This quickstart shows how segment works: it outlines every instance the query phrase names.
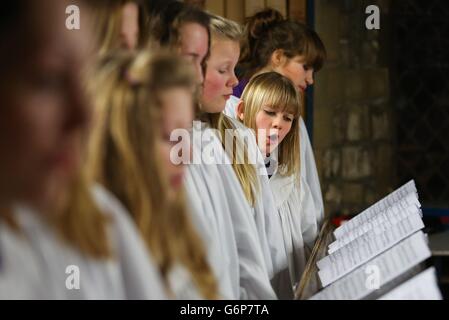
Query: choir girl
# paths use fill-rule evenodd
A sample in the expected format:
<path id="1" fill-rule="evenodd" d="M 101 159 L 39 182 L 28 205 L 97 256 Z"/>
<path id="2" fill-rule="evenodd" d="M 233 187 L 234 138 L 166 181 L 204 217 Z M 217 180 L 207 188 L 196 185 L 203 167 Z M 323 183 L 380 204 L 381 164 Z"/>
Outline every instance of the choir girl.
<path id="1" fill-rule="evenodd" d="M 299 146 L 300 148 L 299 134 L 301 98 L 294 85 L 289 79 L 276 72 L 266 72 L 258 75 L 251 79 L 245 88 L 240 102 L 237 108 L 237 118 L 246 126 L 254 130 L 260 149 L 267 160 L 270 185 L 282 225 L 282 233 L 288 257 L 292 288 L 297 285 L 304 270 L 308 256 L 314 244 L 316 235 L 318 231 L 318 222 L 315 215 L 316 210 L 312 199 L 304 196 L 310 191 L 300 171 Z"/>
<path id="2" fill-rule="evenodd" d="M 197 234 L 185 205 L 183 191 L 184 165 L 174 165 L 170 155 L 174 143 L 170 139 L 171 131 L 178 129 L 190 129 L 193 119 L 193 105 L 197 84 L 193 67 L 174 54 L 141 52 L 136 55 L 114 55 L 106 58 L 96 72 L 95 83 L 92 88 L 95 93 L 96 124 L 92 135 L 88 165 L 88 174 L 108 189 L 125 205 L 157 263 L 169 295 L 177 299 L 217 299 L 217 284 L 208 263 L 203 243 Z"/>
<path id="3" fill-rule="evenodd" d="M 85 140 L 91 109 L 84 88 L 84 69 L 91 56 L 91 31 L 88 13 L 92 2 L 75 1 L 84 13 L 81 21 L 83 28 L 75 31 L 59 27 L 65 25 L 65 8 L 74 1 L 47 0 L 38 2 L 19 0 L 8 2 L 6 10 L 1 13 L 0 35 L 2 39 L 0 50 L 1 77 L 0 94 L 3 100 L 0 110 L 0 228 L 0 299 L 162 299 L 166 298 L 158 271 L 122 205 L 105 189 L 90 183 L 82 169 Z"/>
<path id="4" fill-rule="evenodd" d="M 242 188 L 244 197 L 251 209 L 257 231 L 256 235 L 263 253 L 269 277 L 278 296 L 283 297 L 288 280 L 287 258 L 285 252 L 280 224 L 276 211 L 266 175 L 260 175 L 260 169 L 265 169 L 261 156 L 256 144 L 256 140 L 249 131 L 247 138 L 254 142 L 246 149 L 244 132 L 249 130 L 234 119 L 225 116 L 222 112 L 231 93 L 233 88 L 237 83 L 234 71 L 240 52 L 240 40 L 242 35 L 241 28 L 235 23 L 217 16 L 212 16 L 211 23 L 212 44 L 210 57 L 207 62 L 207 68 L 201 102 L 202 109 L 208 111 L 202 115 L 213 128 L 217 129 L 218 135 L 222 143 L 222 147 L 226 150 L 232 162 L 232 166 Z M 226 148 L 226 140 L 230 139 L 235 141 L 237 151 L 233 152 Z M 242 161 L 237 158 L 240 151 L 244 153 Z M 234 132 L 233 136 L 226 136 L 230 132 Z M 237 133 L 243 132 L 242 137 Z"/>
<path id="5" fill-rule="evenodd" d="M 301 94 L 305 94 L 307 87 L 314 83 L 314 74 L 321 69 L 326 56 L 326 52 L 323 44 L 316 32 L 301 23 L 286 19 L 277 11 L 272 9 L 264 9 L 250 18 L 245 28 L 245 38 L 241 56 L 238 67 L 241 81 L 234 91 L 235 96 L 231 97 L 228 102 L 225 113 L 235 118 L 238 99 L 250 78 L 258 74 L 270 71 L 278 72 L 290 79 Z M 312 198 L 315 204 L 317 221 L 321 225 L 324 215 L 324 209 L 320 185 L 313 152 L 304 121 L 300 116 L 299 123 L 300 137 L 301 143 L 300 154 L 301 172 L 311 192 L 304 196 Z"/>

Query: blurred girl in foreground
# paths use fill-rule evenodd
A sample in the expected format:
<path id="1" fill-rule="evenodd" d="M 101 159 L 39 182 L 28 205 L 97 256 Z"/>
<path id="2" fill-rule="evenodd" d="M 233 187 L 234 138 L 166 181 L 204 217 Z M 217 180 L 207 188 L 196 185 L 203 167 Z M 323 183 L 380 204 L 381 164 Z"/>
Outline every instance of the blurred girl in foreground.
<path id="1" fill-rule="evenodd" d="M 65 1 L 49 0 L 39 2 L 18 0 L 9 2 L 1 17 L 0 35 L 3 40 L 0 49 L 0 95 L 3 101 L 0 110 L 0 226 L 0 298 L 53 299 L 163 299 L 165 295 L 159 276 L 138 234 L 121 205 L 102 188 L 90 185 L 80 168 L 86 131 L 90 117 L 90 106 L 83 88 L 83 71 L 90 56 L 90 22 L 87 14 L 81 15 L 81 30 L 65 30 L 64 12 L 69 3 Z M 75 2 L 83 13 L 87 13 L 90 8 L 86 2 Z"/>

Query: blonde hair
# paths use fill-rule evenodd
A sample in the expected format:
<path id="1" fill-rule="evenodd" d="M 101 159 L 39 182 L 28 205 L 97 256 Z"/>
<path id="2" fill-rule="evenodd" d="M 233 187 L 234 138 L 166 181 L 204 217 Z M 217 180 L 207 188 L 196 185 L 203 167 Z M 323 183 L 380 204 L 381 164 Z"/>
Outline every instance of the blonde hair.
<path id="1" fill-rule="evenodd" d="M 268 106 L 277 111 L 285 111 L 294 115 L 294 119 L 290 130 L 278 147 L 279 151 L 279 171 L 281 175 L 289 176 L 298 173 L 300 169 L 300 159 L 299 155 L 300 151 L 299 124 L 300 111 L 302 105 L 300 96 L 293 84 L 289 79 L 275 72 L 268 72 L 256 76 L 247 84 L 242 95 L 242 99 L 244 104 L 245 116 L 242 124 L 248 127 L 256 130 L 256 118 L 257 114 L 264 106 Z"/>
<path id="2" fill-rule="evenodd" d="M 168 187 L 168 178 L 163 174 L 156 146 L 156 138 L 161 134 L 158 124 L 161 117 L 161 106 L 158 98 L 164 90 L 180 87 L 194 90 L 195 82 L 193 70 L 187 67 L 184 59 L 165 53 L 152 55 L 143 52 L 137 55 L 127 54 L 107 57 L 100 66 L 92 88 L 96 93 L 96 116 L 98 122 L 92 135 L 88 164 L 90 176 L 104 185 L 116 195 L 128 209 L 157 264 L 168 287 L 168 273 L 176 263 L 182 263 L 191 273 L 193 278 L 204 297 L 210 299 L 217 298 L 217 284 L 206 259 L 205 249 L 192 224 L 181 191 L 174 204 L 168 203 L 165 191 Z"/>
<path id="3" fill-rule="evenodd" d="M 98 47 L 98 51 L 101 56 L 111 51 L 120 49 L 120 44 L 119 42 L 123 15 L 122 10 L 123 6 L 129 2 L 135 3 L 139 9 L 138 23 L 139 27 L 139 32 L 137 44 L 138 49 L 145 46 L 149 37 L 148 31 L 149 25 L 148 17 L 146 16 L 147 12 L 142 1 L 140 0 L 103 0 L 92 9 L 93 15 L 94 29 L 96 32 L 96 39 Z"/>
<path id="4" fill-rule="evenodd" d="M 88 181 L 81 169 L 73 178 L 67 190 L 62 190 L 59 198 L 55 200 L 55 205 L 51 212 L 46 212 L 44 216 L 45 222 L 49 224 L 64 243 L 83 254 L 91 258 L 100 259 L 108 259 L 113 257 L 113 252 L 107 230 L 107 226 L 111 221 L 99 208 L 93 198 Z M 23 234 L 19 222 L 15 219 L 11 208 L 7 208 L 0 213 L 0 220 L 3 220 L 11 229 L 19 234 Z"/>
<path id="5" fill-rule="evenodd" d="M 244 146 L 244 140 L 238 135 L 238 131 L 232 130 L 236 134 L 232 136 L 233 142 L 233 148 L 236 147 L 237 152 L 232 151 L 231 155 L 232 166 L 237 177 L 242 187 L 245 196 L 251 206 L 254 206 L 259 189 L 258 175 L 254 165 L 249 163 L 247 150 Z M 217 41 L 226 40 L 235 41 L 239 43 L 242 36 L 242 30 L 237 23 L 219 16 L 211 15 L 211 44 Z M 228 129 L 236 129 L 231 119 L 222 113 L 208 114 L 202 111 L 200 106 L 200 111 L 199 118 L 204 121 L 208 122 L 212 128 L 217 129 L 220 134 L 219 138 L 225 148 L 226 135 L 230 132 Z M 244 164 L 237 160 L 238 151 L 244 150 Z M 229 155 L 230 150 L 226 150 Z"/>
<path id="6" fill-rule="evenodd" d="M 236 22 L 222 17 L 217 15 L 209 14 L 210 18 L 210 26 L 212 37 L 239 42 L 243 40 L 243 28 Z"/>
<path id="7" fill-rule="evenodd" d="M 107 231 L 107 225 L 111 222 L 109 217 L 103 212 L 101 212 L 93 197 L 91 190 L 92 185 L 88 179 L 82 168 L 72 182 L 71 186 L 66 194 L 67 198 L 65 202 L 61 214 L 56 213 L 48 216 L 51 224 L 55 227 L 60 236 L 71 246 L 77 248 L 83 253 L 95 258 L 109 258 L 113 257 L 113 253 Z"/>

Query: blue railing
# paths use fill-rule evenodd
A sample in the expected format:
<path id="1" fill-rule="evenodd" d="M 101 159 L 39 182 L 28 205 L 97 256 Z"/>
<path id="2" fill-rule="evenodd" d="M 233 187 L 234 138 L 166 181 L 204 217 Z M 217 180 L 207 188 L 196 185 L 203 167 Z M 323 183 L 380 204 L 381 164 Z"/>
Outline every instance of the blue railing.
<path id="1" fill-rule="evenodd" d="M 306 97 L 306 125 L 310 140 L 310 141 L 313 146 L 313 134 L 314 124 L 313 120 L 314 116 L 314 109 L 313 111 L 314 101 L 313 97 L 314 93 L 314 89 L 313 86 L 307 88 Z M 315 27 L 315 0 L 306 0 L 306 17 L 308 26 L 314 29 Z"/>
<path id="2" fill-rule="evenodd" d="M 429 217 L 449 217 L 449 208 L 438 208 L 426 207 L 422 207 L 423 215 Z"/>

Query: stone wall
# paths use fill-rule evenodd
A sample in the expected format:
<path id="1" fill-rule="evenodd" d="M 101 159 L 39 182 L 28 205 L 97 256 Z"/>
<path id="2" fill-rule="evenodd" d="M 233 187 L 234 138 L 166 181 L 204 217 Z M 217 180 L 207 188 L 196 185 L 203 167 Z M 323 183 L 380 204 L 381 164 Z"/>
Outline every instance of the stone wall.
<path id="1" fill-rule="evenodd" d="M 315 0 L 315 28 L 322 38 L 328 51 L 328 61 L 324 69 L 317 74 L 314 96 L 314 149 L 327 213 L 356 214 L 389 192 L 394 184 L 393 122 L 390 102 L 388 56 L 388 23 L 389 1 L 341 0 Z M 366 30 L 365 21 L 368 16 L 365 12 L 366 7 L 373 4 L 381 8 L 381 30 Z"/>

